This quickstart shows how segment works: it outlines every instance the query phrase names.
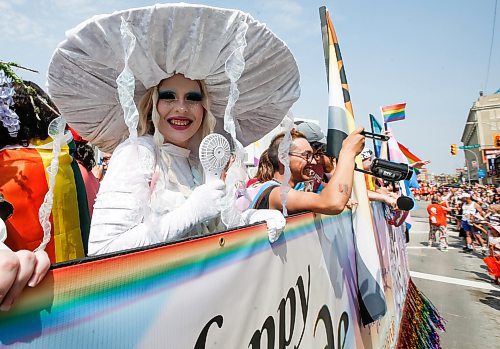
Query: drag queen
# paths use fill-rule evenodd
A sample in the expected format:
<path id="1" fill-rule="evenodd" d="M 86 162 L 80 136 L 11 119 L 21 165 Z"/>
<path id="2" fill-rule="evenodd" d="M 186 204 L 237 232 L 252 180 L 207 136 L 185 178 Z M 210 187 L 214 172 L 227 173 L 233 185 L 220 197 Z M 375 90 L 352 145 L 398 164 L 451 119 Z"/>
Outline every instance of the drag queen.
<path id="1" fill-rule="evenodd" d="M 71 126 L 83 137 L 104 151 L 113 153 L 96 200 L 89 241 L 89 254 L 99 254 L 148 245 L 213 232 L 220 222 L 221 204 L 226 188 L 221 180 L 205 183 L 197 151 L 202 138 L 213 131 L 225 134 L 237 149 L 260 138 L 277 126 L 299 95 L 297 66 L 287 46 L 264 26 L 240 11 L 185 4 L 165 4 L 124 11 L 92 18 L 67 33 L 67 38 L 56 50 L 49 69 L 49 91 Z M 271 217 L 284 219 L 279 211 L 269 210 L 268 215 L 257 214 L 261 221 Z M 257 216 L 244 222 L 256 222 Z"/>

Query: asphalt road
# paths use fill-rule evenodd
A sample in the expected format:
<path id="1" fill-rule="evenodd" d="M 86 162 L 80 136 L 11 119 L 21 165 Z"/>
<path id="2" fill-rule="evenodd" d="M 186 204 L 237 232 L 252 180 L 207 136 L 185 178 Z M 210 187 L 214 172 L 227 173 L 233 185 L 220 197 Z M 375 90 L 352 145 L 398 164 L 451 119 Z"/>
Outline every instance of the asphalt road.
<path id="1" fill-rule="evenodd" d="M 411 230 L 408 248 L 409 261 L 412 279 L 422 292 L 429 297 L 446 321 L 446 332 L 441 334 L 441 343 L 443 348 L 467 348 L 496 349 L 500 348 L 500 287 L 493 283 L 482 260 L 483 256 L 478 251 L 468 255 L 462 251 L 463 244 L 454 225 L 448 225 L 450 250 L 442 253 L 437 247 L 427 247 L 429 228 L 426 209 L 428 203 L 420 200 L 418 209 L 411 212 L 414 222 Z"/>

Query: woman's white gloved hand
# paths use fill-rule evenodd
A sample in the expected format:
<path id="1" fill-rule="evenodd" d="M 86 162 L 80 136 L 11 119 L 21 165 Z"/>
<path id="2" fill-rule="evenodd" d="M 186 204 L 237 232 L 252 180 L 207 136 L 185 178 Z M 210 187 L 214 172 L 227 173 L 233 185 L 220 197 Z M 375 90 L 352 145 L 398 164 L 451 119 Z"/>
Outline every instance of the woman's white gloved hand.
<path id="1" fill-rule="evenodd" d="M 242 213 L 242 217 L 247 225 L 252 224 L 259 222 L 265 221 L 267 226 L 268 236 L 270 242 L 273 243 L 278 240 L 286 225 L 286 220 L 283 215 L 281 211 L 277 210 L 269 209 L 261 209 L 257 210 L 253 209 L 249 209 Z"/>
<path id="2" fill-rule="evenodd" d="M 264 220 L 266 220 L 268 232 L 268 237 L 270 242 L 273 243 L 278 240 L 282 233 L 286 225 L 286 220 L 281 211 L 275 210 L 271 210 L 267 213 L 268 217 Z"/>
<path id="3" fill-rule="evenodd" d="M 217 180 L 212 182 L 201 185 L 195 188 L 186 201 L 186 204 L 190 209 L 194 219 L 198 223 L 217 217 L 220 213 L 221 209 L 221 201 L 225 193 L 226 186 L 222 180 Z"/>

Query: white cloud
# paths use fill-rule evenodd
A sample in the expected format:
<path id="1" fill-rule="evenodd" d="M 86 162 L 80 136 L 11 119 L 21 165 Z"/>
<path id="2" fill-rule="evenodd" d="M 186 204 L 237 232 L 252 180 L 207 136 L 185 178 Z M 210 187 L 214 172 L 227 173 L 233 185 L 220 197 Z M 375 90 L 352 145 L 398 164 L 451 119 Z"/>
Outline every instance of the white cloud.
<path id="1" fill-rule="evenodd" d="M 102 12 L 103 5 L 108 7 L 117 2 L 112 0 L 108 0 L 103 4 L 102 2 L 94 0 L 41 0 L 42 8 L 47 12 L 60 18 L 77 18 L 82 20 L 94 15 Z"/>
<path id="2" fill-rule="evenodd" d="M 286 0 L 268 0 L 262 2 L 261 7 L 266 10 L 279 10 L 296 15 L 298 15 L 302 13 L 303 9 L 301 5 L 296 1 Z"/>
<path id="3" fill-rule="evenodd" d="M 26 0 L 5 0 L 2 2 L 9 4 L 16 5 L 16 6 L 25 4 L 26 2 Z"/>
<path id="4" fill-rule="evenodd" d="M 30 18 L 22 11 L 16 8 L 15 5 L 22 5 L 24 1 L 18 0 L 0 3 L 0 31 L 5 38 L 10 41 L 30 41 L 44 38 L 44 28 Z"/>
<path id="5" fill-rule="evenodd" d="M 5 36 L 7 42 L 21 45 L 25 43 L 35 44 L 50 50 L 54 49 L 58 43 L 64 39 L 64 32 L 84 20 L 96 14 L 106 12 L 101 9 L 104 7 L 111 7 L 118 2 L 114 0 L 108 0 L 104 3 L 93 0 L 45 0 L 37 1 L 15 0 L 2 0 L 0 3 L 0 31 L 2 34 L 2 40 Z"/>
<path id="6" fill-rule="evenodd" d="M 286 0 L 260 0 L 258 3 L 258 7 L 265 15 L 265 19 L 270 28 L 277 33 L 288 33 L 293 32 L 293 36 L 287 35 L 294 41 L 300 41 L 317 32 L 315 25 L 317 23 L 309 23 L 305 20 L 304 9 L 298 1 Z"/>
<path id="7" fill-rule="evenodd" d="M 302 20 L 301 17 L 303 10 L 302 6 L 296 1 L 282 0 L 266 0 L 262 1 L 259 1 L 260 9 L 264 12 L 268 14 L 268 18 L 274 23 L 278 24 L 283 27 L 288 29 L 292 29 L 300 26 Z"/>

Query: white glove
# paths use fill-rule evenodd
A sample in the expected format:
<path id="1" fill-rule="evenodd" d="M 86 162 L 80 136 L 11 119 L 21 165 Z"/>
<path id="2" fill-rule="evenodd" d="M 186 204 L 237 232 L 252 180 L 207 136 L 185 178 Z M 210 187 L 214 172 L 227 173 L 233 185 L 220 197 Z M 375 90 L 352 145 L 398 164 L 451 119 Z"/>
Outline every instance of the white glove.
<path id="1" fill-rule="evenodd" d="M 183 207 L 190 211 L 191 215 L 190 219 L 195 223 L 200 223 L 218 216 L 221 210 L 221 201 L 225 194 L 226 185 L 222 180 L 216 180 L 196 187 L 187 199 Z"/>
<path id="2" fill-rule="evenodd" d="M 252 224 L 259 222 L 265 221 L 267 225 L 268 235 L 269 241 L 273 243 L 278 240 L 286 225 L 286 220 L 283 215 L 281 211 L 270 209 L 250 209 L 242 212 L 242 217 L 245 225 Z"/>
<path id="3" fill-rule="evenodd" d="M 225 183 L 221 180 L 213 182 L 196 187 L 184 203 L 177 208 L 156 218 L 152 221 L 145 221 L 131 228 L 124 229 L 120 226 L 116 229 L 111 229 L 118 225 L 107 224 L 106 222 L 96 225 L 94 219 L 91 235 L 92 239 L 89 245 L 89 254 L 93 255 L 122 250 L 128 248 L 143 246 L 147 246 L 156 243 L 170 241 L 184 237 L 197 224 L 218 216 L 220 212 L 220 203 L 225 192 Z M 123 216 L 128 213 L 135 212 L 131 209 L 125 209 L 120 212 Z"/>

